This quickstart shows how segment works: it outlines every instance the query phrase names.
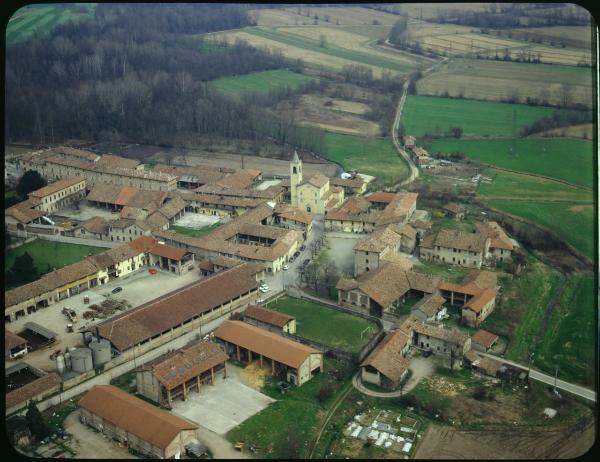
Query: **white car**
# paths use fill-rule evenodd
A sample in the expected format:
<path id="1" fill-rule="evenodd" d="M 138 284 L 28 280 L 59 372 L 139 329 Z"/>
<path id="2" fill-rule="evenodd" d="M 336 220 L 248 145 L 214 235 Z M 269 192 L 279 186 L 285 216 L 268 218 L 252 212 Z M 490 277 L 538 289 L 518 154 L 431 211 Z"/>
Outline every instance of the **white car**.
<path id="1" fill-rule="evenodd" d="M 264 293 L 268 292 L 269 289 L 266 287 L 261 287 L 263 286 L 259 287 L 259 291 L 262 293 Z"/>
<path id="2" fill-rule="evenodd" d="M 286 264 L 284 264 L 282 268 L 284 271 L 289 269 L 289 266 Z"/>

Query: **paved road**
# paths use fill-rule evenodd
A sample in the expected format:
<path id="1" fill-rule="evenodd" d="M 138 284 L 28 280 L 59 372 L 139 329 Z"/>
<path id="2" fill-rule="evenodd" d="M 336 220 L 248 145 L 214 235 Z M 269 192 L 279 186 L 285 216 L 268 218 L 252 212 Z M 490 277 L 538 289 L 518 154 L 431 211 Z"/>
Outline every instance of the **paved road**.
<path id="1" fill-rule="evenodd" d="M 406 99 L 409 81 L 406 81 L 403 86 L 403 92 L 398 104 L 395 118 L 392 130 L 392 140 L 398 152 L 408 164 L 410 171 L 409 177 L 401 182 L 399 186 L 404 186 L 414 181 L 419 176 L 419 171 L 409 155 L 401 146 L 398 139 L 398 127 L 400 123 L 402 112 Z"/>
<path id="2" fill-rule="evenodd" d="M 595 402 L 596 400 L 596 391 L 558 379 L 555 384 L 557 388 L 583 398 Z M 529 373 L 529 377 L 534 380 L 550 385 L 554 386 L 555 382 L 555 377 L 541 372 L 534 369 L 531 369 Z M 513 366 L 518 367 L 524 370 L 529 370 L 528 366 L 523 365 L 497 356 L 485 353 L 479 353 L 490 358 L 496 359 Z"/>

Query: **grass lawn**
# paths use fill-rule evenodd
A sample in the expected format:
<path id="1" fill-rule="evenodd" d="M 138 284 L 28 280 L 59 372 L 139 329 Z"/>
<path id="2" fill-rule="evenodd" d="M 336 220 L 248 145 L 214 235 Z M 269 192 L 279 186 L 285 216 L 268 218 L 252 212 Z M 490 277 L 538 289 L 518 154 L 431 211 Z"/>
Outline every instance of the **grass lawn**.
<path id="1" fill-rule="evenodd" d="M 512 136 L 513 128 L 513 112 L 516 111 L 516 125 L 517 131 L 540 118 L 552 115 L 555 109 L 547 107 L 537 107 L 525 105 L 445 98 L 428 96 L 408 96 L 404 110 L 402 122 L 408 135 L 421 136 L 425 134 L 445 133 L 452 127 L 462 127 L 464 135 L 483 135 Z"/>
<path id="2" fill-rule="evenodd" d="M 406 315 L 410 314 L 411 310 L 411 309 L 418 301 L 422 299 L 422 297 L 412 296 L 410 296 L 406 298 L 406 299 L 402 304 L 395 309 L 396 314 L 401 315 Z"/>
<path id="3" fill-rule="evenodd" d="M 131 394 L 135 393 L 137 389 L 136 382 L 136 371 L 130 371 L 117 377 L 111 380 L 110 384 L 121 389 L 126 392 Z"/>
<path id="4" fill-rule="evenodd" d="M 244 94 L 257 93 L 265 93 L 277 89 L 283 89 L 287 87 L 295 89 L 315 79 L 311 77 L 283 69 L 285 70 L 272 70 L 242 75 L 219 78 L 209 82 L 209 86 L 218 91 L 231 96 L 240 96 Z"/>
<path id="5" fill-rule="evenodd" d="M 222 225 L 221 221 L 216 223 L 199 229 L 182 226 L 173 225 L 169 228 L 179 234 L 194 237 L 202 237 L 211 233 L 215 229 Z"/>
<path id="6" fill-rule="evenodd" d="M 368 138 L 349 135 L 326 133 L 324 137 L 325 147 L 324 157 L 340 164 L 347 170 L 355 169 L 359 172 L 377 177 L 377 182 L 386 185 L 394 185 L 408 176 L 409 170 L 407 165 L 394 148 L 392 141 L 388 138 Z"/>
<path id="7" fill-rule="evenodd" d="M 6 44 L 10 46 L 28 39 L 33 35 L 37 33 L 46 33 L 50 31 L 55 27 L 71 20 L 77 21 L 91 18 L 95 15 L 96 3 L 84 3 L 82 4 L 36 4 L 28 5 L 16 11 L 8 24 L 6 31 Z"/>
<path id="8" fill-rule="evenodd" d="M 508 139 L 486 140 L 434 140 L 431 145 L 430 152 L 462 152 L 469 158 L 495 166 L 514 170 L 542 175 L 567 181 L 571 183 L 591 188 L 593 183 L 593 142 L 575 139 L 549 139 L 518 139 L 515 144 L 516 154 L 511 151 L 514 142 Z"/>
<path id="9" fill-rule="evenodd" d="M 345 313 L 311 301 L 287 297 L 283 297 L 268 304 L 268 308 L 291 315 L 296 318 L 297 334 L 306 338 L 320 342 L 342 350 L 357 353 L 377 330 L 377 325 L 365 319 Z M 364 333 L 361 340 L 361 333 L 368 327 L 373 327 L 372 332 Z"/>
<path id="10" fill-rule="evenodd" d="M 259 449 L 258 457 L 277 459 L 307 458 L 312 444 L 316 436 L 327 410 L 335 401 L 338 394 L 342 392 L 349 383 L 353 371 L 340 362 L 325 357 L 324 372 L 315 377 L 300 387 L 291 387 L 286 394 L 281 394 L 275 386 L 277 379 L 269 377 L 261 391 L 266 394 L 279 400 L 233 429 L 227 435 L 227 439 L 233 443 L 240 441 L 253 445 Z M 317 394 L 324 385 L 332 387 L 332 395 L 323 402 L 318 401 Z M 334 375 L 330 372 L 335 369 L 340 370 L 340 375 Z"/>
<path id="11" fill-rule="evenodd" d="M 593 386 L 595 377 L 592 365 L 595 361 L 594 355 L 595 335 L 595 293 L 593 276 L 581 274 L 576 274 L 571 276 L 551 317 L 546 332 L 535 350 L 534 365 L 548 373 L 554 373 L 555 367 L 559 367 L 559 379 L 576 382 L 589 386 Z"/>
<path id="12" fill-rule="evenodd" d="M 10 270 L 16 257 L 28 252 L 33 259 L 34 263 L 39 275 L 45 274 L 49 272 L 54 268 L 59 268 L 83 260 L 85 256 L 98 254 L 108 249 L 107 248 L 65 243 L 53 242 L 40 239 L 38 239 L 12 250 L 5 255 L 5 274 Z"/>
<path id="13" fill-rule="evenodd" d="M 422 260 L 420 263 L 412 267 L 415 272 L 436 277 L 440 277 L 451 283 L 460 283 L 467 274 L 469 270 L 460 266 L 453 266 L 446 264 L 440 264 Z"/>
<path id="14" fill-rule="evenodd" d="M 487 319 L 483 322 L 481 327 L 510 338 L 506 358 L 518 361 L 527 361 L 532 345 L 541 325 L 546 308 L 559 284 L 559 272 L 543 264 L 532 256 L 528 256 L 528 267 L 514 279 L 501 281 L 503 287 L 504 295 L 501 302 Z"/>

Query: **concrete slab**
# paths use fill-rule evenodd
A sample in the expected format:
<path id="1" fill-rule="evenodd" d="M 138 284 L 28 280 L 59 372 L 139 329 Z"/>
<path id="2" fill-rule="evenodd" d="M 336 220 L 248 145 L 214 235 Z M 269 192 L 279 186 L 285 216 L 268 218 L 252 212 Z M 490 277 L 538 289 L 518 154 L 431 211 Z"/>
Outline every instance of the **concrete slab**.
<path id="1" fill-rule="evenodd" d="M 112 220 L 120 218 L 119 213 L 110 211 L 106 209 L 98 207 L 93 207 L 83 202 L 80 201 L 78 211 L 74 208 L 66 208 L 61 210 L 56 213 L 56 216 L 70 218 L 79 221 L 84 221 L 96 217 L 101 217 L 108 220 Z"/>
<path id="2" fill-rule="evenodd" d="M 236 374 L 229 374 L 224 380 L 220 374 L 215 381 L 215 386 L 208 385 L 201 388 L 200 393 L 192 392 L 185 402 L 180 400 L 173 403 L 173 413 L 193 421 L 217 434 L 222 435 L 265 408 L 275 400 L 241 383 Z M 228 363 L 227 368 L 231 367 Z"/>
<path id="3" fill-rule="evenodd" d="M 220 217 L 216 216 L 208 215 L 197 213 L 192 213 L 188 212 L 173 224 L 177 225 L 196 229 L 200 229 L 205 227 L 210 226 L 220 221 Z"/>
<path id="4" fill-rule="evenodd" d="M 333 260 L 340 274 L 344 273 L 350 275 L 354 275 L 354 247 L 358 241 L 366 236 L 366 234 L 340 233 L 326 233 L 326 244 L 329 248 L 328 252 L 331 257 L 335 256 Z"/>
<path id="5" fill-rule="evenodd" d="M 260 191 L 267 189 L 268 187 L 277 185 L 281 183 L 281 180 L 268 180 L 264 181 L 254 188 L 257 190 L 262 190 Z"/>

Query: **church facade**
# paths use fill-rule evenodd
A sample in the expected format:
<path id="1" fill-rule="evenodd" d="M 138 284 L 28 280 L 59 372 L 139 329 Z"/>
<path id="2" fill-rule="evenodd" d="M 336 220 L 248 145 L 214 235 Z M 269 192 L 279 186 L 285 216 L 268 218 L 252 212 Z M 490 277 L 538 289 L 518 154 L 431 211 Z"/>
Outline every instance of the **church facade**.
<path id="1" fill-rule="evenodd" d="M 333 208 L 341 204 L 344 200 L 344 190 L 340 187 L 330 185 L 329 178 L 319 173 L 313 175 L 307 179 L 303 179 L 302 164 L 296 152 L 294 152 L 294 156 L 290 166 L 290 194 L 292 206 L 314 214 L 325 214 Z"/>

